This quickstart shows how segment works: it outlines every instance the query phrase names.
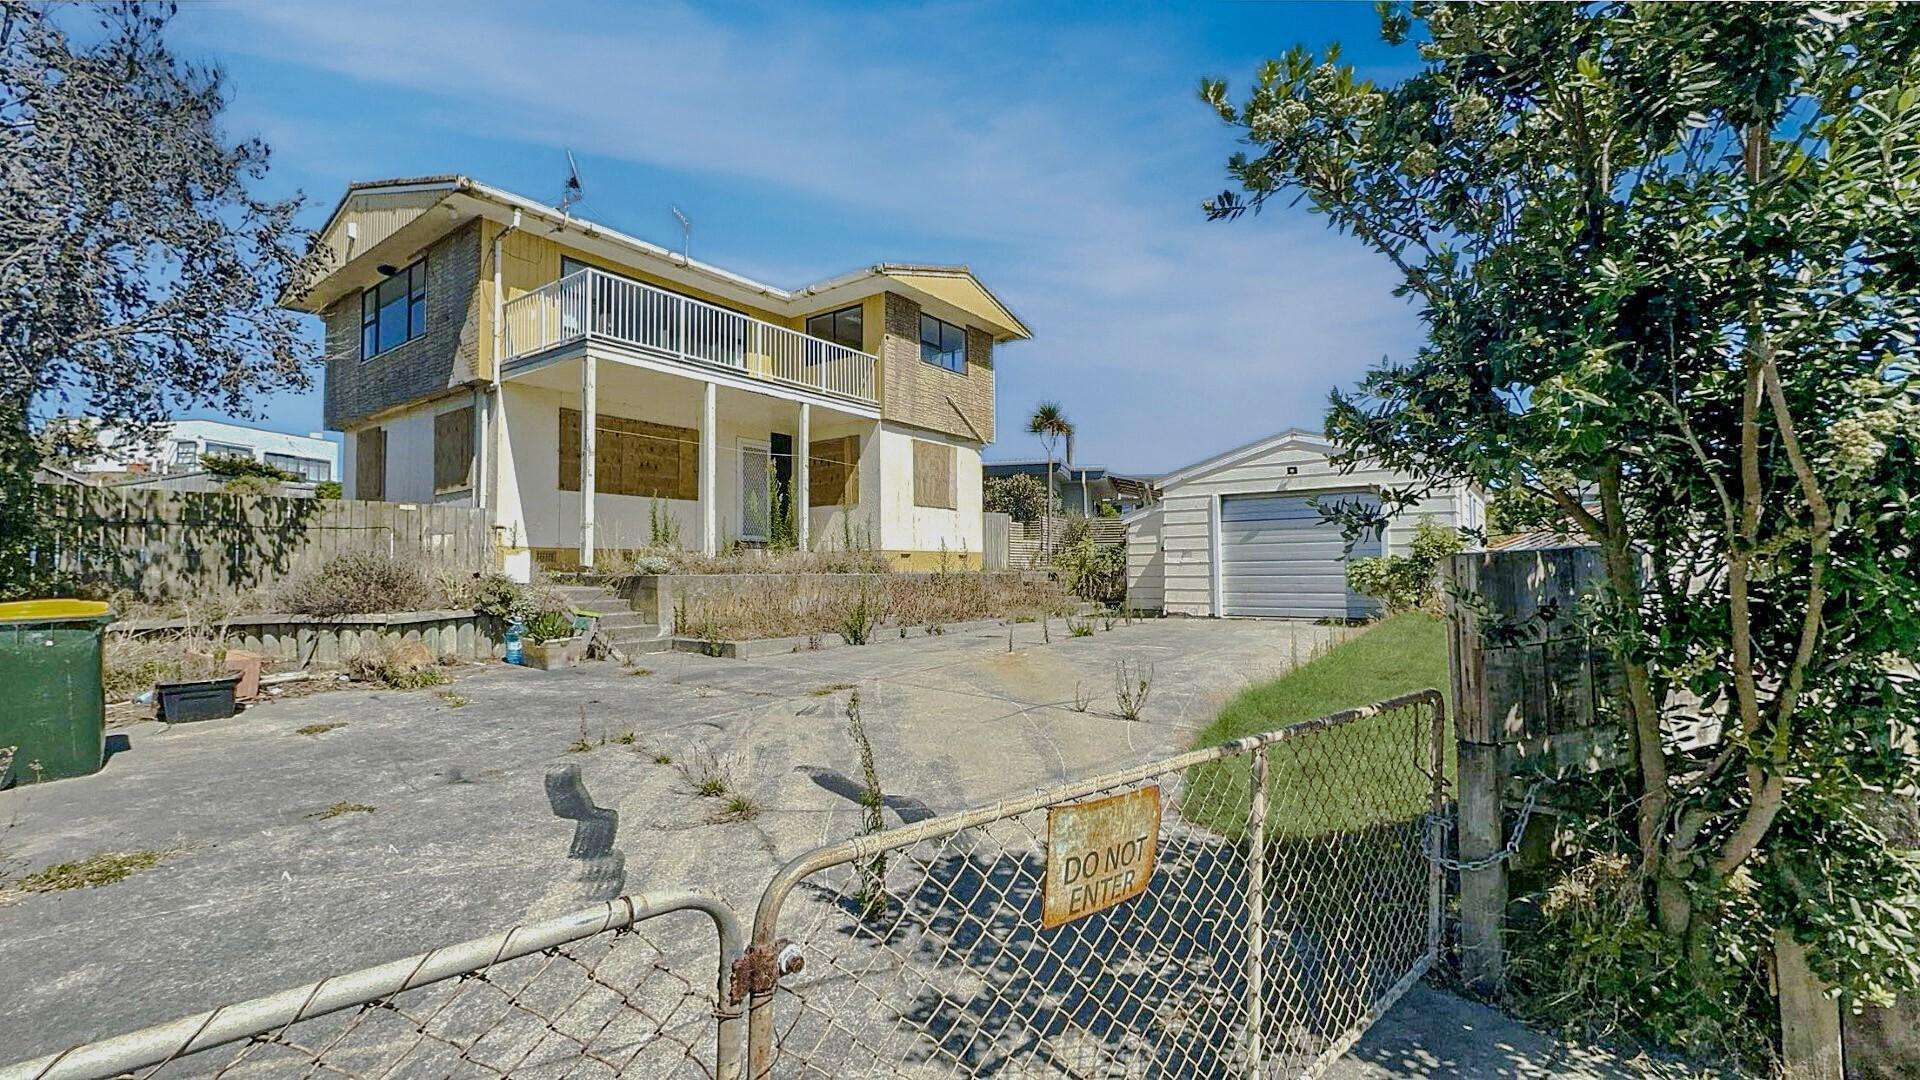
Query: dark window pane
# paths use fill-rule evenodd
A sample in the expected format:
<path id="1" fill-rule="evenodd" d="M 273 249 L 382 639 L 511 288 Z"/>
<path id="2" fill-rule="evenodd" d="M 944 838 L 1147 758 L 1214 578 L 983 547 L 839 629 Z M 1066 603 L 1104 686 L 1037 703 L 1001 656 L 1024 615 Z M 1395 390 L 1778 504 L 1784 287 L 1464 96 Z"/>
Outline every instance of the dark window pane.
<path id="1" fill-rule="evenodd" d="M 368 322 L 362 329 L 361 351 L 363 359 L 370 357 L 379 352 L 377 324 Z"/>
<path id="2" fill-rule="evenodd" d="M 922 314 L 920 322 L 920 340 L 923 346 L 931 345 L 937 353 L 939 342 L 939 321 L 931 316 Z"/>
<path id="3" fill-rule="evenodd" d="M 381 351 L 387 350 L 407 340 L 409 324 L 408 304 L 404 295 L 389 302 L 383 302 L 380 309 L 378 329 Z"/>
<path id="4" fill-rule="evenodd" d="M 842 310 L 836 316 L 836 340 L 846 347 L 857 350 L 863 346 L 864 342 L 862 309 L 857 306 Z"/>
<path id="5" fill-rule="evenodd" d="M 375 290 L 370 289 L 362 292 L 362 326 L 368 325 L 374 322 L 377 308 L 375 301 Z"/>

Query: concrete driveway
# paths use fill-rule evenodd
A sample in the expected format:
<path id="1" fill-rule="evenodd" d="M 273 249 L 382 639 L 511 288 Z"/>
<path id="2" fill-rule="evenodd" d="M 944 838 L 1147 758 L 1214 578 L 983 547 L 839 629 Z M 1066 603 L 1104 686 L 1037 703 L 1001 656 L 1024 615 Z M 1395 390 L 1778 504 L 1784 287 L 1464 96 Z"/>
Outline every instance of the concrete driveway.
<path id="1" fill-rule="evenodd" d="M 671 654 L 643 657 L 639 672 L 603 663 L 551 674 L 497 665 L 466 669 L 450 688 L 410 692 L 351 690 L 261 705 L 234 719 L 173 728 L 145 722 L 121 729 L 130 742 L 99 775 L 0 793 L 0 857 L 9 876 L 105 851 L 167 851 L 159 866 L 107 887 L 28 895 L 0 907 L 0 946 L 10 991 L 0 998 L 0 1064 L 565 911 L 614 892 L 677 887 L 716 894 L 746 917 L 774 868 L 801 851 L 858 832 L 860 810 L 848 780 L 860 772 L 843 715 L 850 688 L 858 686 L 892 824 L 947 812 L 1183 749 L 1229 696 L 1248 683 L 1278 675 L 1340 630 L 1281 622 L 1159 620 L 1070 639 L 1057 621 L 1045 645 L 1035 624 L 744 661 Z M 1363 1076 L 1427 1074 L 1443 1059 L 1458 1064 L 1461 1046 L 1429 1046 L 1462 1023 L 1501 1030 L 1505 1076 L 1518 1058 L 1539 1057 L 1548 1073 L 1569 1074 L 1549 1042 L 1458 998 L 1416 990 L 1441 1028 L 1386 1024 L 1353 1057 Z M 619 810 L 622 879 L 585 882 L 566 856 L 573 823 L 554 817 L 543 782 L 550 765 L 577 763 L 596 803 Z M 714 801 L 691 794 L 683 765 L 713 756 L 761 809 L 751 820 L 713 824 Z M 1113 669 L 1121 662 L 1151 666 L 1155 687 L 1140 723 L 1115 716 Z"/>

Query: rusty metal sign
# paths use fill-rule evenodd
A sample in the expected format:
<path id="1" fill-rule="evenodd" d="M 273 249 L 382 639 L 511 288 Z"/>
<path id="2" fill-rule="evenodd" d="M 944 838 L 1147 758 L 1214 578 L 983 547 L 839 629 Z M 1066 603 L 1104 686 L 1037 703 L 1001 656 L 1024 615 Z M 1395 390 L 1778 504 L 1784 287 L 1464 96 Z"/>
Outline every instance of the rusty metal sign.
<path id="1" fill-rule="evenodd" d="M 1043 891 L 1043 927 L 1053 928 L 1116 905 L 1141 894 L 1147 888 L 1155 866 L 1161 812 L 1160 787 L 1152 786 L 1088 802 L 1048 808 L 1047 850 Z"/>

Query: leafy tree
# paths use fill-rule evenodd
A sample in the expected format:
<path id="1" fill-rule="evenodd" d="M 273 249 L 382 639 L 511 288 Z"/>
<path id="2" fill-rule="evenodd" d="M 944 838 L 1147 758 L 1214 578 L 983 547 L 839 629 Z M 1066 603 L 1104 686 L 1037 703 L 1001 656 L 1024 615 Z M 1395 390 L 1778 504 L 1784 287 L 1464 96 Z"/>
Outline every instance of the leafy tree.
<path id="1" fill-rule="evenodd" d="M 1603 553 L 1611 588 L 1596 615 L 1623 669 L 1623 722 L 1634 765 L 1622 824 L 1651 920 L 1703 978 L 1712 923 L 1751 899 L 1761 931 L 1783 926 L 1808 945 L 1818 972 L 1864 1002 L 1920 984 L 1920 873 L 1876 822 L 1875 805 L 1920 789 L 1920 693 L 1920 396 L 1913 360 L 1920 304 L 1920 9 L 1903 5 L 1417 5 L 1382 9 L 1388 42 L 1419 40 L 1419 71 L 1390 87 L 1361 80 L 1337 56 L 1296 50 L 1264 65 L 1238 104 L 1217 79 L 1203 83 L 1202 97 L 1252 145 L 1228 164 L 1237 187 L 1204 204 L 1211 217 L 1231 219 L 1276 197 L 1296 198 L 1393 263 L 1423 314 L 1426 344 L 1333 398 L 1329 430 L 1348 450 L 1422 478 L 1383 500 L 1390 513 L 1442 482 L 1466 479 L 1548 500 Z M 1718 744 L 1692 750 L 1675 738 L 1683 723 L 1703 715 L 1725 721 Z"/>
<path id="2" fill-rule="evenodd" d="M 984 507 L 987 512 L 1006 513 L 1014 521 L 1031 522 L 1039 518 L 1042 513 L 1057 510 L 1059 500 L 1051 496 L 1049 489 L 1037 478 L 1024 473 L 1001 477 L 987 477 L 983 484 Z"/>
<path id="3" fill-rule="evenodd" d="M 1028 431 L 1040 437 L 1045 448 L 1047 471 L 1046 487 L 1051 500 L 1054 492 L 1054 480 L 1053 457 L 1055 448 L 1062 438 L 1070 439 L 1074 433 L 1074 427 L 1058 402 L 1046 401 L 1038 404 L 1028 421 Z M 1048 551 L 1052 551 L 1050 518 L 1043 518 L 1043 543 Z"/>
<path id="4" fill-rule="evenodd" d="M 218 127 L 227 96 L 220 72 L 181 62 L 162 40 L 173 5 L 122 4 L 65 11 L 75 19 L 91 9 L 101 27 L 84 45 L 73 41 L 49 5 L 0 0 L 0 330 L 0 579 L 0 595 L 34 588 L 29 557 L 46 538 L 32 477 L 41 449 L 32 436 L 30 417 L 44 407 L 78 407 L 133 438 L 178 410 L 204 405 L 247 416 L 256 393 L 307 385 L 314 350 L 276 299 L 310 281 L 309 238 L 293 221 L 301 202 L 261 200 L 250 189 L 267 172 L 268 148 L 256 140 L 228 143 Z"/>

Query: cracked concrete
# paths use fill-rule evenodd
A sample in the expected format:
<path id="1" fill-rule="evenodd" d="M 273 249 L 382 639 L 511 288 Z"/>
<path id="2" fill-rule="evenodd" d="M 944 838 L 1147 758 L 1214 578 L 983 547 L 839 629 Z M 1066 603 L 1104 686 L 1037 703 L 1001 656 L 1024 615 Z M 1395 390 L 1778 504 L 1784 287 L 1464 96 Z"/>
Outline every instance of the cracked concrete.
<path id="1" fill-rule="evenodd" d="M 672 888 L 712 892 L 748 918 L 762 886 L 785 859 L 859 831 L 857 768 L 843 713 L 850 684 L 859 688 L 892 826 L 1183 750 L 1224 701 L 1245 684 L 1277 675 L 1338 629 L 1276 622 L 1161 620 L 1070 639 L 1058 622 L 1048 645 L 1034 624 L 744 661 L 670 653 L 641 658 L 650 675 L 600 663 L 551 674 L 494 664 L 461 673 L 457 709 L 432 692 L 347 691 L 261 705 L 236 718 L 168 729 L 148 722 L 124 729 L 131 744 L 95 776 L 0 793 L 0 856 L 9 875 L 105 851 L 167 850 L 159 867 L 105 888 L 28 896 L 0 907 L 0 944 L 9 992 L 0 999 L 0 1059 L 11 1061 L 569 910 L 591 883 L 567 857 L 574 822 L 556 817 L 543 788 L 548 769 L 577 764 L 593 802 L 619 813 L 614 849 L 595 872 L 622 874 L 621 891 Z M 1418 990 L 1354 1054 L 1355 1076 L 1431 1075 L 1441 1061 L 1461 1061 L 1460 1024 L 1498 1027 L 1506 1045 L 1552 1045 L 1493 1012 L 1435 991 Z M 712 824 L 714 801 L 693 796 L 680 765 L 711 752 L 763 811 L 747 822 Z M 1153 666 L 1154 690 L 1139 723 L 1115 715 L 1112 669 L 1122 659 Z M 342 800 L 376 810 L 319 821 L 307 815 Z M 318 722 L 344 725 L 317 736 L 295 732 Z M 592 750 L 569 751 L 583 730 Z"/>

